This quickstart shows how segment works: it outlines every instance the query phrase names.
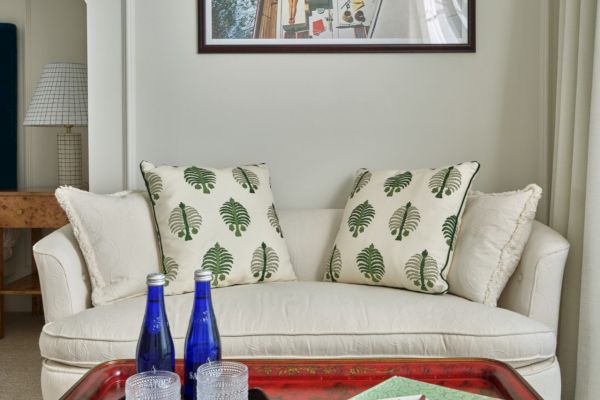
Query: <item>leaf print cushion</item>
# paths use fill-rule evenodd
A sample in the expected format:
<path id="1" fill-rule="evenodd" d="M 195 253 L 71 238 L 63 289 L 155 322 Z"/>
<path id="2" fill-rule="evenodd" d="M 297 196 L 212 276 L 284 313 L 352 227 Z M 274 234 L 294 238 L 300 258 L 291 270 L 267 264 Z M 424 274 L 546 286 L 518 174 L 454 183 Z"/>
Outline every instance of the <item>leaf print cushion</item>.
<path id="1" fill-rule="evenodd" d="M 387 194 L 388 198 L 399 192 L 410 184 L 412 180 L 412 174 L 409 170 L 405 172 L 386 179 L 384 186 L 384 190 Z"/>
<path id="2" fill-rule="evenodd" d="M 162 190 L 162 179 L 157 174 L 149 173 L 146 176 L 148 191 L 150 195 L 150 198 L 153 203 L 160 198 L 160 193 Z"/>
<path id="3" fill-rule="evenodd" d="M 231 198 L 230 198 L 228 202 L 224 203 L 220 209 L 220 213 L 224 222 L 228 226 L 230 231 L 234 232 L 237 237 L 241 236 L 243 231 L 245 232 L 250 223 L 250 217 L 247 210 L 243 205 Z"/>
<path id="4" fill-rule="evenodd" d="M 336 282 L 340 275 L 342 267 L 341 255 L 337 246 L 334 246 L 333 250 L 328 258 L 325 270 L 325 280 L 327 281 Z"/>
<path id="5" fill-rule="evenodd" d="M 353 198 L 356 193 L 359 193 L 362 188 L 368 184 L 372 176 L 371 172 L 365 169 L 362 169 L 358 171 L 357 176 L 353 185 L 353 189 L 350 195 L 350 198 Z"/>
<path id="6" fill-rule="evenodd" d="M 202 269 L 211 271 L 213 275 L 212 286 L 214 287 L 218 286 L 218 282 L 225 280 L 227 276 L 230 272 L 234 262 L 233 256 L 224 248 L 220 246 L 218 242 L 217 242 L 214 247 L 210 248 L 203 257 L 202 265 Z"/>
<path id="7" fill-rule="evenodd" d="M 276 210 L 274 204 L 270 204 L 272 205 L 268 208 L 267 214 L 269 221 L 271 225 L 279 235 L 283 238 L 283 232 L 281 228 L 278 215 Z"/>
<path id="8" fill-rule="evenodd" d="M 420 214 L 418 209 L 409 202 L 407 204 L 394 212 L 389 221 L 389 227 L 392 235 L 395 235 L 397 240 L 401 241 L 403 237 L 407 236 L 418 227 L 420 220 Z"/>
<path id="9" fill-rule="evenodd" d="M 201 168 L 195 167 L 190 167 L 185 169 L 184 174 L 185 181 L 196 189 L 201 189 L 204 194 L 210 194 L 210 190 L 215 188 L 216 176 L 214 172 Z"/>
<path id="10" fill-rule="evenodd" d="M 371 244 L 370 246 L 364 249 L 358 254 L 356 259 L 358 267 L 361 272 L 366 278 L 371 280 L 376 283 L 380 281 L 385 273 L 385 267 L 381 253 Z"/>
<path id="11" fill-rule="evenodd" d="M 422 254 L 417 254 L 410 258 L 406 264 L 405 271 L 408 278 L 412 281 L 414 285 L 420 287 L 420 291 L 426 291 L 434 286 L 435 282 L 438 280 L 439 272 L 437 262 L 434 258 L 430 257 L 427 250 L 423 250 Z"/>
<path id="12" fill-rule="evenodd" d="M 461 187 L 462 180 L 462 175 L 459 170 L 452 166 L 444 168 L 435 173 L 431 178 L 429 182 L 429 186 L 433 193 L 436 194 L 436 198 L 443 198 L 444 195 L 449 196 Z"/>
<path id="13" fill-rule="evenodd" d="M 244 188 L 249 190 L 249 193 L 255 193 L 258 188 L 260 181 L 258 177 L 255 173 L 248 169 L 239 167 L 233 169 L 232 173 L 235 180 Z"/>
<path id="14" fill-rule="evenodd" d="M 201 166 L 156 166 L 143 161 L 140 166 L 154 212 L 154 217 L 161 254 L 162 268 L 167 278 L 166 294 L 177 294 L 194 290 L 193 272 L 197 269 L 209 270 L 213 273 L 212 286 L 216 287 L 272 281 L 283 281 L 296 279 L 273 199 L 268 168 L 264 165 L 237 166 L 233 168 L 218 169 Z"/>
<path id="15" fill-rule="evenodd" d="M 363 203 L 358 205 L 352 212 L 348 220 L 348 225 L 350 230 L 353 234 L 353 237 L 357 237 L 359 233 L 364 232 L 365 228 L 370 224 L 373 219 L 375 215 L 375 209 L 366 201 Z"/>
<path id="16" fill-rule="evenodd" d="M 193 207 L 187 206 L 183 203 L 179 203 L 179 205 L 172 210 L 169 216 L 169 227 L 172 233 L 187 241 L 192 240 L 192 234 L 196 235 L 198 233 L 202 220 L 201 216 Z"/>
<path id="17" fill-rule="evenodd" d="M 269 247 L 263 242 L 260 247 L 259 247 L 254 251 L 251 264 L 251 269 L 254 277 L 260 282 L 270 278 L 275 273 L 276 273 L 279 266 L 279 258 L 276 252 L 273 248 Z"/>
<path id="18" fill-rule="evenodd" d="M 427 293 L 444 293 L 448 291 L 448 268 L 451 262 L 467 194 L 479 167 L 478 162 L 468 162 L 434 169 L 410 170 L 391 170 L 373 171 L 363 168 L 358 171 L 345 208 L 341 226 L 331 251 L 324 264 L 324 280 L 328 281 L 396 287 Z"/>

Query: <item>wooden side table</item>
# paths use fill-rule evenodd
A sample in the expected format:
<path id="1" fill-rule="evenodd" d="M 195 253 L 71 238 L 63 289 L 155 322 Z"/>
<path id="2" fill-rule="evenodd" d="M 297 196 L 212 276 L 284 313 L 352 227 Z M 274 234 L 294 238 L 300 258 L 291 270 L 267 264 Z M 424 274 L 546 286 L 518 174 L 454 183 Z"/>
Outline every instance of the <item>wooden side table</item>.
<path id="1" fill-rule="evenodd" d="M 67 218 L 57 201 L 53 192 L 0 192 L 0 338 L 4 338 L 4 296 L 13 295 L 32 295 L 32 313 L 41 315 L 42 309 L 40 282 L 34 258 L 32 258 L 31 274 L 8 284 L 4 286 L 4 271 L 3 248 L 4 239 L 3 228 L 26 228 L 31 229 L 31 243 L 32 247 L 41 237 L 43 228 L 60 228 L 68 223 Z"/>

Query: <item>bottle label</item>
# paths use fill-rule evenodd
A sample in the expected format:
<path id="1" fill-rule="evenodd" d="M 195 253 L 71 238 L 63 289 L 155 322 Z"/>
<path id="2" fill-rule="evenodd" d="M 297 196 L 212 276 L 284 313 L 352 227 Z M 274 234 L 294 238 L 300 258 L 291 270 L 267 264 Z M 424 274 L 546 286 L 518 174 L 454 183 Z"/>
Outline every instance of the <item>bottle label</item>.
<path id="1" fill-rule="evenodd" d="M 206 361 L 205 362 L 196 364 L 193 366 L 191 371 L 189 371 L 187 378 L 191 380 L 195 381 L 197 377 L 197 368 L 206 363 L 208 363 L 218 361 L 218 357 L 213 355 L 213 356 L 208 357 Z"/>

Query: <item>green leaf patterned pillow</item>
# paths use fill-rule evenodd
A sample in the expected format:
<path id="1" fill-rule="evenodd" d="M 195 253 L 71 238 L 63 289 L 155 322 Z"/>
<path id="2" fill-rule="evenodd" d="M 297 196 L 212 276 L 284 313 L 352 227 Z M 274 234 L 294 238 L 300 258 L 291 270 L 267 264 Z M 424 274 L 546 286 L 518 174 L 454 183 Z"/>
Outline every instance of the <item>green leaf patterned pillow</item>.
<path id="1" fill-rule="evenodd" d="M 480 166 L 477 162 L 468 162 L 440 168 L 408 171 L 404 170 L 371 171 L 364 169 L 358 171 L 347 202 L 339 231 L 332 249 L 325 263 L 324 280 L 328 281 L 396 287 L 427 293 L 446 293 L 449 289 L 447 276 L 455 245 L 455 241 L 468 192 Z"/>
<path id="2" fill-rule="evenodd" d="M 144 161 L 140 166 L 153 207 L 162 258 L 162 265 L 167 278 L 167 295 L 194 291 L 193 271 L 202 268 L 213 272 L 212 286 L 216 287 L 272 281 L 284 281 L 296 279 L 273 201 L 268 168 L 264 165 L 241 166 L 233 168 L 218 169 L 195 166 L 179 167 L 154 165 Z"/>

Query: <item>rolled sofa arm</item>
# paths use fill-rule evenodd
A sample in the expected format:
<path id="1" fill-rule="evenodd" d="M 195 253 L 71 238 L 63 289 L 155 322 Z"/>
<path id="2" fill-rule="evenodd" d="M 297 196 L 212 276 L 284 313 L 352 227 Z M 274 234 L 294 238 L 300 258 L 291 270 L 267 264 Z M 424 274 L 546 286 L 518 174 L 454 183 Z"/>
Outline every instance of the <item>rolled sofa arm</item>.
<path id="1" fill-rule="evenodd" d="M 519 265 L 500 297 L 499 306 L 519 313 L 541 322 L 557 332 L 563 273 L 569 249 L 569 243 L 558 233 L 545 225 L 535 221 L 530 238 L 525 248 Z"/>
<path id="2" fill-rule="evenodd" d="M 90 290 L 89 280 L 85 263 L 78 244 L 74 236 L 70 225 L 66 225 L 43 238 L 34 245 L 33 251 L 39 274 L 46 322 L 62 319 L 91 307 Z"/>

